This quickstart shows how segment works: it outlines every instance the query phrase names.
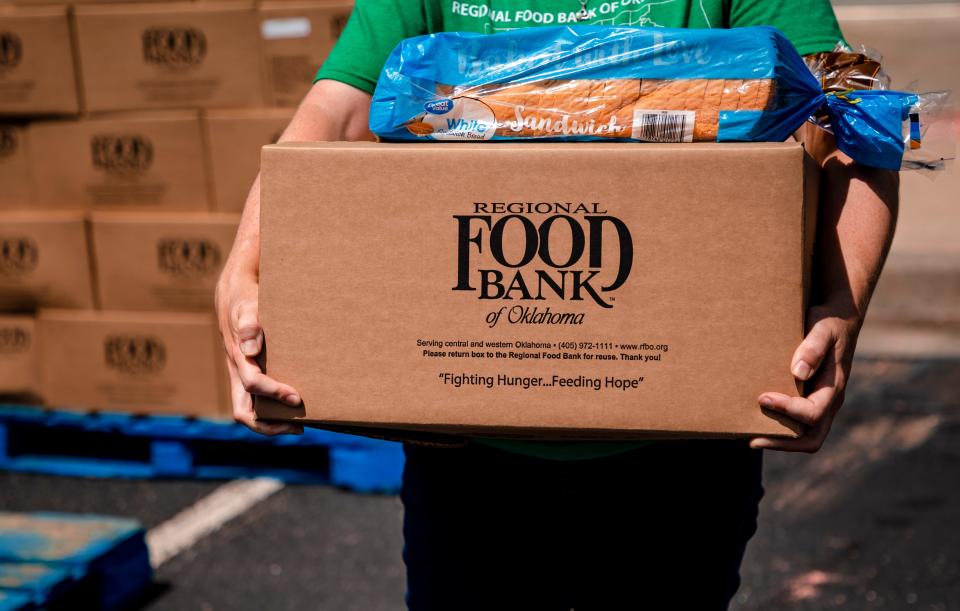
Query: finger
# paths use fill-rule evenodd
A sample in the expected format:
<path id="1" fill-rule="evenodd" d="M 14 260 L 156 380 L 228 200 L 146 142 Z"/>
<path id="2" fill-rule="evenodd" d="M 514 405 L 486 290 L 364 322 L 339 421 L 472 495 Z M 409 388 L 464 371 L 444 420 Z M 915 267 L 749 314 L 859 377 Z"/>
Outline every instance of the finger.
<path id="1" fill-rule="evenodd" d="M 261 371 L 259 365 L 251 359 L 240 356 L 235 362 L 242 388 L 248 393 L 255 395 L 273 398 L 288 405 L 296 407 L 302 403 L 298 392 L 291 386 L 278 382 Z"/>
<path id="2" fill-rule="evenodd" d="M 816 389 L 806 397 L 793 397 L 780 393 L 764 393 L 758 398 L 758 402 L 761 407 L 775 411 L 807 426 L 817 426 L 827 412 L 836 392 L 834 387 L 825 385 Z"/>
<path id="3" fill-rule="evenodd" d="M 813 453 L 819 450 L 819 446 L 811 439 L 804 436 L 796 439 L 768 438 L 755 438 L 750 441 L 750 448 L 755 449 L 769 450 L 786 452 Z"/>
<path id="4" fill-rule="evenodd" d="M 791 372 L 798 380 L 805 381 L 811 378 L 820 367 L 824 359 L 834 346 L 836 339 L 829 325 L 818 322 L 812 327 L 796 350 L 791 360 Z"/>
<path id="5" fill-rule="evenodd" d="M 284 434 L 303 434 L 303 426 L 294 423 L 266 422 L 258 420 L 253 407 L 252 395 L 244 389 L 234 364 L 228 358 L 228 368 L 230 376 L 234 421 L 246 426 L 255 432 L 270 436 Z"/>
<path id="6" fill-rule="evenodd" d="M 248 357 L 256 356 L 262 350 L 263 342 L 263 335 L 257 313 L 257 305 L 255 301 L 247 300 L 236 304 L 232 318 L 233 328 L 241 353 Z"/>
<path id="7" fill-rule="evenodd" d="M 249 424 L 245 422 L 243 423 L 257 433 L 269 436 L 286 435 L 302 435 L 304 430 L 302 425 L 292 423 L 276 422 L 271 422 L 259 420 L 255 420 Z"/>
<path id="8" fill-rule="evenodd" d="M 298 424 L 290 423 L 257 420 L 254 414 L 237 421 L 257 433 L 269 436 L 273 436 L 286 434 L 299 435 L 303 435 L 303 426 Z"/>
<path id="9" fill-rule="evenodd" d="M 287 434 L 298 435 L 303 435 L 303 427 L 300 425 L 289 423 L 259 421 L 252 413 L 249 415 L 245 415 L 241 417 L 235 417 L 235 421 L 245 426 L 255 432 L 263 435 L 272 436 Z"/>
<path id="10" fill-rule="evenodd" d="M 253 409 L 252 396 L 245 390 L 238 374 L 236 365 L 232 358 L 227 357 L 227 362 L 230 384 L 233 415 L 235 421 L 249 426 L 255 419 L 255 414 Z"/>
<path id="11" fill-rule="evenodd" d="M 797 438 L 779 438 L 763 437 L 755 438 L 750 441 L 750 447 L 754 449 L 764 449 L 777 451 L 814 453 L 821 449 L 826 439 L 832 424 L 832 418 L 828 417 L 817 426 L 813 427 Z"/>
<path id="12" fill-rule="evenodd" d="M 794 397 L 779 393 L 770 392 L 761 394 L 758 398 L 758 402 L 762 407 L 777 411 L 803 424 L 810 426 L 816 426 L 823 419 L 825 415 L 835 410 L 841 385 L 837 376 L 839 370 L 832 350 L 822 362 L 816 375 L 808 386 L 811 390 L 806 397 Z"/>

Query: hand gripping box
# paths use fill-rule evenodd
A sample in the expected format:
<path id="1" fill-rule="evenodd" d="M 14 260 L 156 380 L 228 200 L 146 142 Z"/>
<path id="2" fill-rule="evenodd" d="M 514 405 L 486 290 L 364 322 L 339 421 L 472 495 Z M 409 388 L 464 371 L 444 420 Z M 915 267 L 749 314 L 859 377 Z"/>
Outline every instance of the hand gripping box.
<path id="1" fill-rule="evenodd" d="M 98 212 L 91 215 L 91 221 L 98 291 L 101 307 L 105 309 L 128 310 L 171 310 L 212 311 L 216 281 L 231 248 L 239 220 L 237 214 L 190 213 Z"/>
<path id="2" fill-rule="evenodd" d="M 94 306 L 94 300 L 86 223 L 82 212 L 68 211 L 0 211 L 0 310 L 29 310 L 38 307 L 89 308 Z"/>
<path id="3" fill-rule="evenodd" d="M 211 110 L 205 113 L 204 121 L 215 210 L 226 212 L 242 212 L 247 196 L 259 170 L 261 146 L 276 142 L 293 116 L 293 110 L 282 108 L 258 109 Z"/>
<path id="4" fill-rule="evenodd" d="M 794 435 L 797 428 L 760 411 L 756 399 L 762 391 L 798 392 L 789 370 L 791 354 L 801 340 L 815 207 L 815 172 L 800 144 L 492 144 L 319 143 L 265 146 L 262 162 L 260 313 L 266 340 L 265 372 L 299 390 L 304 402 L 298 409 L 263 400 L 255 406 L 260 417 L 313 424 L 548 438 L 628 438 L 656 436 Z"/>
<path id="5" fill-rule="evenodd" d="M 259 74 L 259 44 L 255 12 L 252 2 L 173 2 L 169 3 L 93 5 L 76 7 L 75 18 L 85 103 L 88 111 L 217 107 L 248 107 L 262 105 L 262 92 Z"/>
<path id="6" fill-rule="evenodd" d="M 199 114 L 195 111 L 156 111 L 140 113 L 116 113 L 73 121 L 51 121 L 32 124 L 29 129 L 31 165 L 35 179 L 38 206 L 49 208 L 148 210 L 209 210 L 209 199 L 206 160 Z"/>
<path id="7" fill-rule="evenodd" d="M 68 310 L 40 310 L 38 321 L 41 350 L 41 385 L 45 402 L 56 407 L 131 411 L 137 413 L 166 413 L 205 416 L 223 414 L 223 358 L 215 325 L 210 314 L 169 312 L 158 313 Z"/>
<path id="8" fill-rule="evenodd" d="M 38 357 L 34 317 L 22 315 L 0 315 L 0 396 L 35 396 L 38 391 Z"/>
<path id="9" fill-rule="evenodd" d="M 298 105 L 312 85 L 315 75 L 339 37 L 352 11 L 353 2 L 340 0 L 304 0 L 298 1 L 274 0 L 261 3 L 258 10 L 261 40 L 264 83 L 264 95 L 266 103 L 271 106 L 294 107 Z"/>
<path id="10" fill-rule="evenodd" d="M 80 112 L 70 26 L 66 6 L 18 7 L 0 6 L 0 115 L 32 115 L 75 114 Z"/>

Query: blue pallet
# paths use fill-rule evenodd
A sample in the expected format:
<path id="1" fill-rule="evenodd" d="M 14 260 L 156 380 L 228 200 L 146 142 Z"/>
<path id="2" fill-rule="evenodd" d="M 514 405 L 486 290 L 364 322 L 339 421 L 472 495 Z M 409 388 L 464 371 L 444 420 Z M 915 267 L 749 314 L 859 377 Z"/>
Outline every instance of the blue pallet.
<path id="1" fill-rule="evenodd" d="M 399 488 L 403 465 L 402 447 L 397 443 L 317 429 L 306 428 L 303 435 L 266 437 L 234 422 L 169 415 L 144 416 L 110 412 L 84 413 L 15 405 L 0 405 L 0 469 L 68 476 L 124 478 L 179 478 L 224 479 L 265 476 L 274 477 L 289 483 L 327 483 L 360 492 L 396 492 Z"/>
<path id="2" fill-rule="evenodd" d="M 35 513 L 0 513 L 0 592 L 20 606 L 11 609 L 47 608 L 94 609 L 113 611 L 125 608 L 139 597 L 153 579 L 143 528 L 134 520 L 102 516 L 39 512 Z M 0 597 L 0 609 L 6 609 L 3 602 Z"/>
<path id="3" fill-rule="evenodd" d="M 29 595 L 14 591 L 8 592 L 0 590 L 0 611 L 31 611 L 38 608 L 32 601 Z"/>
<path id="4" fill-rule="evenodd" d="M 48 564 L 33 562 L 16 562 L 0 561 L 0 592 L 9 594 L 14 593 L 22 595 L 31 604 L 38 606 L 44 605 L 54 600 L 64 600 L 77 583 L 69 569 Z M 0 556 L 4 552 L 0 548 Z M 0 609 L 5 608 L 0 605 Z"/>

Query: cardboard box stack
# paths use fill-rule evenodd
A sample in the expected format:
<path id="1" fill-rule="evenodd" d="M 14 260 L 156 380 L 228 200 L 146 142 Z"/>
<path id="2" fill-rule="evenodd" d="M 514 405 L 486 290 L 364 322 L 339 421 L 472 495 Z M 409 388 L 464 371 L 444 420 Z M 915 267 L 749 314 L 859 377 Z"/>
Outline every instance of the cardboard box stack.
<path id="1" fill-rule="evenodd" d="M 260 147 L 277 140 L 344 25 L 353 5 L 347 0 L 173 2 L 161 0 L 135 3 L 81 0 L 60 4 L 28 0 L 0 1 L 0 245 L 0 395 L 42 400 L 52 406 L 212 416 L 227 415 L 229 398 L 212 303 L 215 282 L 229 251 L 244 202 L 259 168 Z"/>
<path id="2" fill-rule="evenodd" d="M 68 206 L 84 209 L 98 208 L 137 209 L 153 208 L 195 210 L 207 210 L 209 206 L 207 181 L 200 119 L 196 111 L 152 111 L 143 113 L 126 113 L 67 120 L 44 121 L 31 124 L 29 158 L 35 181 L 36 206 L 47 209 Z"/>
<path id="3" fill-rule="evenodd" d="M 38 390 L 38 360 L 34 318 L 30 316 L 14 315 L 0 315 L 0 394 L 9 394 L 36 397 Z"/>
<path id="4" fill-rule="evenodd" d="M 298 104 L 306 92 L 304 83 L 312 79 L 343 29 L 352 8 L 351 0 L 300 1 L 270 0 L 260 4 L 259 15 L 263 63 L 264 99 L 268 105 L 291 106 Z"/>
<path id="5" fill-rule="evenodd" d="M 0 115 L 76 114 L 80 109 L 68 11 L 65 6 L 19 7 L 0 7 Z"/>

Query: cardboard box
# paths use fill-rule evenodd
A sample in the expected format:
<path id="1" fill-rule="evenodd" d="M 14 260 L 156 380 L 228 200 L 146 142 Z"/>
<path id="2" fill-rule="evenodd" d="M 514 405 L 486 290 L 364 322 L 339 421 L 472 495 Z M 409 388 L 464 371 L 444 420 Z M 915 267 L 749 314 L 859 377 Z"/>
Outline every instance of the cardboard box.
<path id="1" fill-rule="evenodd" d="M 349 1 L 322 0 L 296 2 L 276 1 L 263 2 L 259 10 L 259 18 L 263 63 L 264 85 L 264 98 L 268 105 L 294 107 L 298 105 L 311 86 L 321 64 L 326 58 L 343 29 L 352 11 L 353 3 Z"/>
<path id="2" fill-rule="evenodd" d="M 30 316 L 0 315 L 0 395 L 36 395 L 38 390 L 38 361 L 34 319 Z"/>
<path id="3" fill-rule="evenodd" d="M 66 6 L 26 7 L 0 7 L 0 115 L 76 114 L 80 110 L 70 28 Z"/>
<path id="4" fill-rule="evenodd" d="M 123 4 L 76 7 L 75 15 L 81 70 L 86 108 L 91 111 L 138 109 L 259 106 L 262 102 L 262 90 L 259 78 L 259 54 L 256 17 L 252 2 L 175 2 L 160 4 Z"/>
<path id="5" fill-rule="evenodd" d="M 205 123 L 208 149 L 210 158 L 209 165 L 213 188 L 214 210 L 227 212 L 239 212 L 243 209 L 248 193 L 259 170 L 261 146 L 276 142 L 293 116 L 292 109 L 244 109 L 240 110 L 215 110 L 205 113 Z"/>
<path id="6" fill-rule="evenodd" d="M 30 207 L 34 199 L 33 186 L 31 178 L 27 148 L 27 132 L 21 125 L 12 123 L 0 123 L 0 186 L 0 209 L 14 209 Z"/>
<path id="7" fill-rule="evenodd" d="M 553 438 L 623 438 L 668 435 L 791 435 L 797 429 L 760 411 L 756 399 L 762 391 L 798 392 L 789 370 L 790 357 L 801 340 L 816 191 L 814 171 L 800 144 L 616 144 L 612 143 L 436 144 L 315 143 L 267 146 L 263 152 L 261 180 L 260 314 L 267 342 L 266 372 L 298 389 L 305 403 L 298 410 L 263 399 L 256 408 L 260 417 L 327 424 Z"/>
<path id="8" fill-rule="evenodd" d="M 90 308 L 94 303 L 86 224 L 82 213 L 66 211 L 12 211 L 0 213 L 0 310 L 29 310 L 37 307 Z"/>
<path id="9" fill-rule="evenodd" d="M 70 0 L 68 4 L 72 6 L 88 4 L 129 4 L 131 0 Z M 16 5 L 21 6 L 45 5 L 58 4 L 57 0 L 16 0 Z M 170 2 L 170 0 L 136 0 L 137 3 L 149 2 L 164 3 Z"/>
<path id="10" fill-rule="evenodd" d="M 63 208 L 208 210 L 209 202 L 206 162 L 198 113 L 194 111 L 167 111 L 142 113 L 124 113 L 74 121 L 56 121 L 32 124 L 30 128 L 30 157 L 36 184 L 38 206 Z"/>
<path id="11" fill-rule="evenodd" d="M 38 320 L 41 349 L 41 383 L 45 401 L 54 406 L 120 410 L 142 413 L 169 413 L 204 416 L 221 414 L 222 351 L 211 315 L 192 313 L 136 313 L 108 311 L 41 310 Z"/>
<path id="12" fill-rule="evenodd" d="M 93 214 L 91 220 L 100 305 L 105 309 L 142 310 L 185 310 L 212 311 L 215 285 L 220 271 L 230 251 L 239 219 L 237 214 L 187 213 L 148 213 L 107 212 Z"/>

